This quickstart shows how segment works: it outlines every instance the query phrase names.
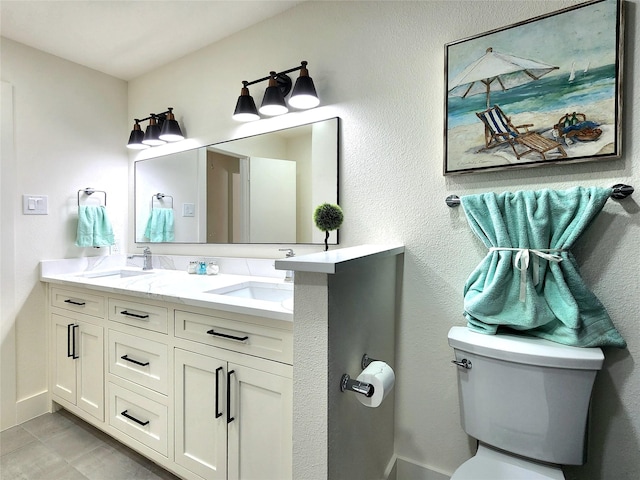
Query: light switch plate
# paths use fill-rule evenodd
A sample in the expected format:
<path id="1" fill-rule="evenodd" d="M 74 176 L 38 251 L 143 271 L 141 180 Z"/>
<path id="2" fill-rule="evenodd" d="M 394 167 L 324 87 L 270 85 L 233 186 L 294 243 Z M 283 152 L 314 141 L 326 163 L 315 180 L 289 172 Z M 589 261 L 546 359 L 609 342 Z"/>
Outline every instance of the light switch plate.
<path id="1" fill-rule="evenodd" d="M 28 215 L 48 215 L 48 196 L 44 195 L 31 195 L 23 194 L 23 214 Z"/>
<path id="2" fill-rule="evenodd" d="M 185 217 L 194 217 L 195 215 L 195 204 L 193 203 L 183 203 L 182 206 L 182 216 Z"/>

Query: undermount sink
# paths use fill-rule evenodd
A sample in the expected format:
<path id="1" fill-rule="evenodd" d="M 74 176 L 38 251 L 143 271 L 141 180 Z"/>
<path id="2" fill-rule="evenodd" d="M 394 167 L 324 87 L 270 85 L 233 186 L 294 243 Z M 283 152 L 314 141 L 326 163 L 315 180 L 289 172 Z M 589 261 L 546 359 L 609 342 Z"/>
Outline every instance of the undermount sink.
<path id="1" fill-rule="evenodd" d="M 92 278 L 113 277 L 124 278 L 151 274 L 154 272 L 150 270 L 120 269 L 113 269 L 115 270 L 91 271 L 78 275 L 85 278 Z"/>
<path id="2" fill-rule="evenodd" d="M 205 292 L 206 293 L 258 300 L 281 303 L 293 299 L 293 284 L 272 283 L 266 282 L 250 281 L 210 290 Z"/>

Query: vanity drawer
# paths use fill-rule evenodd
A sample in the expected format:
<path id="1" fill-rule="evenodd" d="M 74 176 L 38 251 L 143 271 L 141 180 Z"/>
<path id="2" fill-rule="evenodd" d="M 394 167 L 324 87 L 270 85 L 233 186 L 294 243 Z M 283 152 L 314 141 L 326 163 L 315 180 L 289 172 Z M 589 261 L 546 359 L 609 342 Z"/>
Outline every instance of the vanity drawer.
<path id="1" fill-rule="evenodd" d="M 113 383 L 108 383 L 110 405 L 109 424 L 113 427 L 161 454 L 167 457 L 168 449 L 168 410 L 166 406 L 144 397 Z"/>
<path id="2" fill-rule="evenodd" d="M 113 330 L 109 330 L 109 372 L 130 381 L 166 395 L 168 391 L 168 349 L 166 345 L 153 341 Z"/>
<path id="3" fill-rule="evenodd" d="M 253 355 L 258 357 L 292 364 L 292 347 L 293 341 L 292 332 L 226 318 L 175 310 L 175 336 L 242 353 Z"/>
<path id="4" fill-rule="evenodd" d="M 168 308 L 162 307 L 113 298 L 109 298 L 109 319 L 118 322 L 166 334 L 168 331 Z"/>
<path id="5" fill-rule="evenodd" d="M 105 314 L 104 309 L 105 301 L 104 297 L 87 293 L 83 291 L 68 290 L 54 287 L 49 291 L 51 291 L 50 301 L 52 306 L 97 317 L 104 318 Z"/>

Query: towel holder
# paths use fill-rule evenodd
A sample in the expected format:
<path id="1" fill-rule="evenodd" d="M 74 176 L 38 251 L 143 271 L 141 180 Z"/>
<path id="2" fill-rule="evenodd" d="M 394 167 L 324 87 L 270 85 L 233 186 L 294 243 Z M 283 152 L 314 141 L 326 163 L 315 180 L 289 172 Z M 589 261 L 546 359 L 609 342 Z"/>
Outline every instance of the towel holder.
<path id="1" fill-rule="evenodd" d="M 164 194 L 159 192 L 151 196 L 151 208 L 153 211 L 154 202 L 154 198 L 158 200 L 158 201 L 162 201 L 166 198 L 170 198 L 171 200 L 171 204 L 170 208 L 173 208 L 173 204 L 174 200 L 173 201 L 173 196 Z"/>
<path id="2" fill-rule="evenodd" d="M 617 184 L 612 187 L 613 191 L 611 197 L 617 200 L 623 199 L 629 196 L 634 192 L 634 188 L 631 185 Z M 456 195 L 451 195 L 445 198 L 445 203 L 450 207 L 456 207 L 460 205 L 460 198 Z"/>
<path id="3" fill-rule="evenodd" d="M 80 196 L 82 192 L 88 196 L 90 196 L 97 192 L 104 194 L 104 205 L 106 208 L 107 200 L 107 195 L 106 191 L 98 190 L 88 187 L 87 188 L 78 190 L 77 197 L 78 206 L 80 206 Z"/>

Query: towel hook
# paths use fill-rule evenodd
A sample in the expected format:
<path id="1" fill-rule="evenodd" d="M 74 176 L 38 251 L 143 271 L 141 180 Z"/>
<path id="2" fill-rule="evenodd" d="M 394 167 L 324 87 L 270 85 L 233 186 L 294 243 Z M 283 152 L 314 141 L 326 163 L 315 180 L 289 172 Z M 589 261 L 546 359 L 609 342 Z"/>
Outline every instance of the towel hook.
<path id="1" fill-rule="evenodd" d="M 612 187 L 613 191 L 610 197 L 618 200 L 623 199 L 633 194 L 634 190 L 633 186 L 622 184 L 617 184 Z M 460 205 L 460 198 L 456 195 L 450 195 L 445 199 L 445 203 L 450 207 L 456 207 Z"/>

